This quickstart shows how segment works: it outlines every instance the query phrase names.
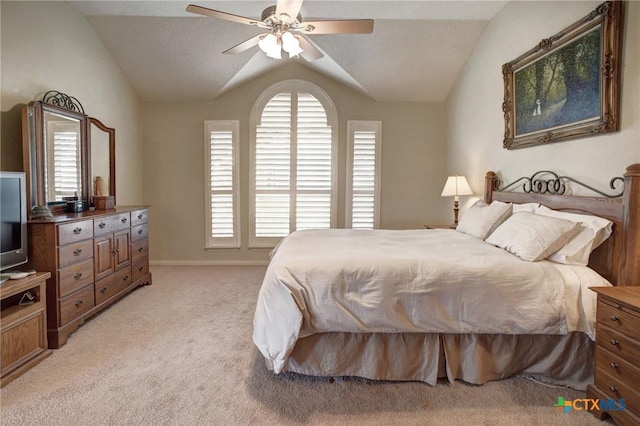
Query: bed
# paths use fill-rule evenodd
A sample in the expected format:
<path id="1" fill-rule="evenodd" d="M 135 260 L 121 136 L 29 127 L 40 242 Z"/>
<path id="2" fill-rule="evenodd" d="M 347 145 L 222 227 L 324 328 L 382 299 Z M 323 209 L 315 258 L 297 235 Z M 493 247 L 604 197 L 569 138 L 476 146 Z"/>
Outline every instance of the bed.
<path id="1" fill-rule="evenodd" d="M 503 187 L 494 172 L 488 172 L 485 179 L 484 206 L 510 205 L 509 213 L 483 238 L 449 229 L 393 231 L 311 230 L 291 233 L 274 251 L 259 294 L 254 321 L 254 342 L 264 356 L 267 367 L 276 373 L 291 372 L 319 376 L 357 376 L 375 380 L 418 380 L 433 385 L 441 378 L 478 384 L 522 374 L 583 390 L 592 380 L 596 297 L 588 286 L 619 285 L 640 285 L 640 163 L 627 167 L 622 194 L 613 198 L 601 192 L 595 197 L 557 195 L 565 192 L 565 184 L 581 184 L 573 179 L 556 175 L 542 179 L 538 173 Z M 507 222 L 521 230 L 534 212 L 513 213 L 515 208 L 527 210 L 529 205 L 541 205 L 557 211 L 597 216 L 611 222 L 610 234 L 588 257 L 589 266 L 557 263 L 548 260 L 526 261 L 490 240 L 508 232 Z M 580 222 L 573 231 L 566 230 L 565 243 L 575 237 Z M 522 180 L 525 193 L 508 191 Z"/>

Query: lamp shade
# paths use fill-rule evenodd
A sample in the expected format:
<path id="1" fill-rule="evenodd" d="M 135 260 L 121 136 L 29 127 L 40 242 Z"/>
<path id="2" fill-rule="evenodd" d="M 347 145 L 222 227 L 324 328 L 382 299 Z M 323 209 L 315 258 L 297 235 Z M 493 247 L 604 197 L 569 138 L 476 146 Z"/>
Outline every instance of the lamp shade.
<path id="1" fill-rule="evenodd" d="M 472 195 L 473 193 L 465 177 L 456 175 L 457 176 L 450 176 L 448 177 L 442 192 L 441 195 L 443 197 L 451 196 L 468 195 Z"/>

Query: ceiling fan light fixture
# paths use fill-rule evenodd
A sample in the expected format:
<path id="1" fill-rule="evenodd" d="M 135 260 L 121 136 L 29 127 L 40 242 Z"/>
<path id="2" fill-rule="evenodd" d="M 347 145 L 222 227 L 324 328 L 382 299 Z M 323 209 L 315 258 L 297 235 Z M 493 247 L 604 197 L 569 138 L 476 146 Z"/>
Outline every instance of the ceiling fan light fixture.
<path id="1" fill-rule="evenodd" d="M 268 54 L 276 49 L 280 49 L 276 35 L 271 33 L 262 38 L 258 43 L 260 49 L 264 52 Z"/>
<path id="2" fill-rule="evenodd" d="M 288 53 L 290 57 L 298 55 L 304 51 L 300 46 L 300 42 L 293 34 L 289 32 L 285 32 L 281 37 L 282 41 L 282 46 L 284 50 Z"/>
<path id="3" fill-rule="evenodd" d="M 268 57 L 275 59 L 282 59 L 281 48 L 279 44 L 276 44 L 269 52 L 265 52 Z"/>

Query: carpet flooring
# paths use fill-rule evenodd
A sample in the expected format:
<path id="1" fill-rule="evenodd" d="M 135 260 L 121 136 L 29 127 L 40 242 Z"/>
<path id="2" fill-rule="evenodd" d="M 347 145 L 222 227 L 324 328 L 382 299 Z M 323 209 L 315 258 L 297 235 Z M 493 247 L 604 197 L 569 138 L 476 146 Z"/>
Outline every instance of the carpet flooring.
<path id="1" fill-rule="evenodd" d="M 267 370 L 259 353 L 251 342 L 253 311 L 265 267 L 163 266 L 152 268 L 154 285 L 140 288 L 89 321 L 70 337 L 67 344 L 41 363 L 3 388 L 0 393 L 0 423 L 6 425 L 345 425 L 604 425 L 589 413 L 572 410 L 565 414 L 553 405 L 560 395 L 567 400 L 586 397 L 584 393 L 569 389 L 544 386 L 521 377 L 476 386 L 444 382 L 434 387 L 416 382 L 374 382 L 356 378 L 333 379 L 315 378 L 292 374 L 275 375 Z"/>

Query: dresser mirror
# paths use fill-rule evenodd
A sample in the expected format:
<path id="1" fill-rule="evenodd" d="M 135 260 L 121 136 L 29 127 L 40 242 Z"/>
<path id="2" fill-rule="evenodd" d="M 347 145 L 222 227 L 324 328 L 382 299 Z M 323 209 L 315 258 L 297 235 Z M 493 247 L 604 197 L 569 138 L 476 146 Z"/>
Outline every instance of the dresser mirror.
<path id="1" fill-rule="evenodd" d="M 96 118 L 87 117 L 81 104 L 73 97 L 54 91 L 45 93 L 41 100 L 32 102 L 23 108 L 22 118 L 23 126 L 23 157 L 24 169 L 27 173 L 27 191 L 31 209 L 36 206 L 45 206 L 54 213 L 61 213 L 67 210 L 69 201 L 82 201 L 80 205 L 73 208 L 83 210 L 93 205 L 93 195 L 106 195 L 115 197 L 115 129 L 106 126 Z M 96 187 L 97 176 L 99 185 Z"/>
<path id="2" fill-rule="evenodd" d="M 91 162 L 90 175 L 92 185 L 91 190 L 91 196 L 109 196 L 113 197 L 115 202 L 116 189 L 115 180 L 115 129 L 106 126 L 99 120 L 90 116 L 88 119 L 89 127 L 87 134 L 90 151 Z"/>
<path id="3" fill-rule="evenodd" d="M 54 212 L 64 210 L 68 201 L 76 197 L 79 201 L 88 202 L 89 195 L 89 170 L 86 128 L 87 117 L 82 112 L 68 109 L 41 101 L 36 101 L 23 108 L 23 154 L 24 170 L 28 172 L 28 195 L 32 206 L 46 206 Z"/>

